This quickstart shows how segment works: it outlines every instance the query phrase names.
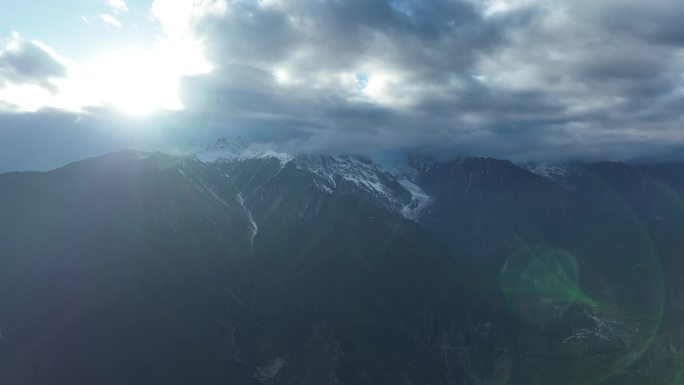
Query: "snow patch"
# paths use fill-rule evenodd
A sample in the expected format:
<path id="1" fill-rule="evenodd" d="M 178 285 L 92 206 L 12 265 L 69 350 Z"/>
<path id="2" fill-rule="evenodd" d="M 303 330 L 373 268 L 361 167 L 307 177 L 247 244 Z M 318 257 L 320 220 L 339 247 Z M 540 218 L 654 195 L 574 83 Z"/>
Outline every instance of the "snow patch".
<path id="1" fill-rule="evenodd" d="M 258 226 L 254 219 L 252 212 L 248 208 L 244 199 L 241 193 L 237 193 L 237 198 L 238 202 L 245 211 L 247 216 L 248 221 L 249 221 L 252 228 L 250 239 L 250 245 L 253 246 L 254 240 L 258 232 Z"/>
<path id="2" fill-rule="evenodd" d="M 411 202 L 402 208 L 401 213 L 404 216 L 409 219 L 416 220 L 422 211 L 432 203 L 432 198 L 419 186 L 407 179 L 403 179 L 398 182 L 411 193 L 412 197 Z"/>
<path id="3" fill-rule="evenodd" d="M 295 159 L 294 157 L 288 154 L 268 150 L 261 153 L 258 153 L 253 156 L 254 158 L 265 159 L 275 159 L 280 162 L 281 166 L 284 166 Z"/>
<path id="4" fill-rule="evenodd" d="M 569 175 L 569 170 L 562 164 L 557 163 L 537 162 L 527 162 L 525 163 L 519 163 L 518 166 L 539 176 L 544 178 L 553 180 L 556 179 L 563 178 Z"/>
<path id="5" fill-rule="evenodd" d="M 315 156 L 311 157 L 304 157 L 299 159 L 298 166 L 314 173 L 321 179 L 320 183 L 315 183 L 318 188 L 327 193 L 339 192 L 342 186 L 338 185 L 340 181 L 345 181 L 353 185 L 359 189 L 367 192 L 381 200 L 390 203 L 390 205 L 400 205 L 391 189 L 384 182 L 381 176 L 385 176 L 389 179 L 392 179 L 391 175 L 378 166 L 367 159 L 350 156 Z"/>
<path id="6" fill-rule="evenodd" d="M 283 358 L 277 357 L 269 362 L 268 364 L 263 367 L 256 367 L 256 371 L 253 378 L 263 384 L 269 384 L 273 383 L 276 377 L 283 369 L 287 367 L 287 362 Z"/>
<path id="7" fill-rule="evenodd" d="M 217 142 L 188 151 L 202 162 L 207 163 L 221 162 L 240 161 L 252 159 L 275 159 L 279 161 L 282 167 L 296 158 L 288 154 L 278 152 L 259 146 L 251 145 L 251 146 L 240 140 L 235 140 L 219 139 Z"/>

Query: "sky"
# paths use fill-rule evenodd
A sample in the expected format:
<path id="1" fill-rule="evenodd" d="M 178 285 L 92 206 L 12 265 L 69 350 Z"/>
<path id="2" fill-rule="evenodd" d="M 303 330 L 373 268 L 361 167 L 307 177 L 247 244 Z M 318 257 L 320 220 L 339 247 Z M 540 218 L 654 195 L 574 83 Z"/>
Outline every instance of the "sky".
<path id="1" fill-rule="evenodd" d="M 445 158 L 455 156 L 488 156 L 515 160 L 564 161 L 569 160 L 684 161 L 684 27 L 684 2 L 673 0 L 371 0 L 28 0 L 0 2 L 0 171 L 50 169 L 69 162 L 127 148 L 168 148 L 201 144 L 221 137 L 246 139 L 260 146 L 286 152 L 358 153 L 366 155 L 416 153 Z"/>

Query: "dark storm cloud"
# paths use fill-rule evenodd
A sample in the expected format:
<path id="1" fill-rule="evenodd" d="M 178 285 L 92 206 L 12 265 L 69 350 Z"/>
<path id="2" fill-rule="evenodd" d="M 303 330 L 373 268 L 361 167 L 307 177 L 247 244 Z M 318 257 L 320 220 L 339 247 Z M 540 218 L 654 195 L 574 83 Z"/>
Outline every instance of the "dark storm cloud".
<path id="1" fill-rule="evenodd" d="M 197 24 L 195 32 L 207 42 L 209 59 L 219 68 L 208 76 L 186 80 L 185 101 L 190 110 L 207 112 L 207 105 L 218 121 L 253 120 L 282 132 L 276 142 L 286 149 L 308 151 L 373 151 L 404 148 L 439 152 L 443 154 L 472 153 L 520 159 L 541 156 L 548 158 L 630 158 L 663 151 L 684 140 L 681 132 L 684 62 L 678 15 L 684 14 L 684 3 L 662 0 L 646 3 L 628 0 L 599 2 L 521 1 L 483 2 L 466 0 L 422 1 L 321 1 L 233 1 L 225 15 L 207 17 Z M 229 132 L 239 130 L 231 122 Z"/>
<path id="2" fill-rule="evenodd" d="M 207 18 L 197 26 L 197 31 L 208 43 L 210 60 L 220 67 L 211 76 L 187 80 L 185 104 L 191 108 L 206 109 L 209 105 L 213 114 L 218 108 L 228 121 L 237 115 L 288 122 L 306 120 L 310 129 L 304 131 L 321 145 L 329 138 L 332 142 L 353 144 L 354 138 L 340 139 L 340 135 L 351 135 L 367 143 L 370 136 L 375 136 L 370 142 L 387 148 L 414 139 L 422 141 L 435 135 L 395 125 L 427 118 L 420 126 L 428 126 L 434 120 L 423 114 L 432 109 L 440 109 L 451 115 L 453 111 L 445 105 L 466 102 L 455 96 L 478 92 L 465 83 L 472 83 L 471 71 L 478 57 L 505 42 L 507 29 L 523 25 L 532 17 L 531 9 L 522 9 L 505 17 L 487 20 L 478 4 L 464 1 L 404 2 L 368 1 L 301 1 L 297 2 L 279 2 L 272 6 L 262 6 L 255 2 L 235 2 L 226 16 Z M 369 80 L 368 88 L 380 87 L 375 96 L 368 94 L 359 81 L 360 76 Z M 440 100 L 435 104 L 415 109 L 430 98 Z M 303 130 L 294 130 L 291 135 L 299 137 Z M 457 120 L 438 123 L 453 125 Z"/>
<path id="3" fill-rule="evenodd" d="M 23 84 L 36 84 L 52 92 L 56 92 L 56 87 L 51 83 L 51 79 L 60 78 L 65 77 L 67 72 L 66 67 L 61 63 L 44 47 L 37 43 L 25 39 L 15 34 L 6 41 L 0 41 L 0 86 L 4 83 Z"/>
<path id="4" fill-rule="evenodd" d="M 684 43 L 684 31 L 681 27 L 684 16 L 684 8 L 672 1 L 658 1 L 640 4 L 630 1 L 622 5 L 616 4 L 615 10 L 607 9 L 601 13 L 602 21 L 613 31 L 636 37 L 652 43 L 680 46 Z"/>
<path id="5" fill-rule="evenodd" d="M 206 56 L 216 69 L 209 74 L 184 78 L 180 94 L 186 109 L 157 120 L 155 126 L 171 126 L 176 134 L 185 127 L 187 141 L 211 140 L 220 136 L 241 136 L 287 152 L 351 152 L 372 154 L 397 150 L 427 152 L 444 157 L 460 154 L 493 156 L 521 160 L 585 159 L 674 159 L 684 143 L 684 35 L 680 26 L 684 11 L 684 2 L 672 0 L 639 1 L 635 0 L 432 0 L 228 0 L 225 12 L 204 12 L 194 19 L 190 34 L 204 43 Z M 47 79 L 64 73 L 34 50 L 34 59 L 11 66 L 28 78 Z M 88 123 L 101 128 L 103 118 Z M 201 8 L 213 1 L 196 2 Z"/>
<path id="6" fill-rule="evenodd" d="M 269 69 L 277 65 L 289 64 L 291 70 L 300 75 L 345 70 L 355 71 L 369 62 L 386 62 L 397 68 L 405 69 L 421 80 L 443 81 L 443 74 L 467 71 L 476 57 L 501 43 L 508 28 L 524 22 L 526 13 L 520 12 L 505 18 L 486 20 L 479 6 L 468 1 L 367 1 L 363 0 L 333 1 L 302 0 L 296 2 L 284 1 L 272 6 L 260 6 L 258 2 L 233 1 L 228 14 L 218 17 L 209 17 L 196 27 L 209 44 L 209 58 L 220 65 L 235 63 Z"/>

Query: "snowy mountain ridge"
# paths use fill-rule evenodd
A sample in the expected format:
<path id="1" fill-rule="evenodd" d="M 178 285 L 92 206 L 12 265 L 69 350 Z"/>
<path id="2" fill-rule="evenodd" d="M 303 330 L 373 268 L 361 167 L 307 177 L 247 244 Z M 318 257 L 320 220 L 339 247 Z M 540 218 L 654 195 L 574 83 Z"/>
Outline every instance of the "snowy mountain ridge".
<path id="1" fill-rule="evenodd" d="M 280 170 L 286 167 L 295 167 L 299 170 L 310 173 L 313 187 L 326 194 L 337 195 L 352 195 L 374 203 L 414 221 L 418 220 L 422 212 L 432 204 L 434 200 L 425 190 L 422 177 L 428 174 L 441 163 L 429 157 L 414 156 L 408 157 L 408 165 L 399 167 L 377 163 L 367 157 L 354 155 L 341 155 L 337 156 L 318 154 L 293 155 L 276 151 L 266 147 L 247 143 L 241 139 L 231 140 L 223 138 L 213 143 L 201 146 L 190 151 L 190 155 L 206 164 L 234 164 L 251 160 L 278 160 Z M 560 180 L 569 176 L 572 168 L 568 164 L 543 162 L 518 162 L 511 165 L 549 180 Z M 492 162 L 485 158 L 456 158 L 450 161 L 450 167 L 469 167 L 474 172 L 486 175 L 492 166 Z"/>
<path id="2" fill-rule="evenodd" d="M 430 204 L 431 199 L 415 182 L 411 176 L 416 174 L 413 170 L 405 169 L 400 171 L 390 170 L 366 157 L 351 155 L 332 156 L 328 155 L 301 155 L 297 156 L 251 146 L 240 140 L 220 139 L 214 143 L 202 146 L 193 150 L 190 155 L 206 164 L 237 164 L 250 160 L 278 160 L 280 169 L 291 165 L 302 171 L 310 173 L 314 188 L 326 194 L 356 196 L 379 205 L 413 220 L 417 219 L 421 211 Z"/>
<path id="3" fill-rule="evenodd" d="M 517 164 L 520 168 L 524 169 L 544 178 L 553 180 L 562 178 L 568 176 L 570 172 L 566 164 L 560 163 L 538 162 L 522 162 Z"/>
<path id="4" fill-rule="evenodd" d="M 236 140 L 220 139 L 213 143 L 204 145 L 194 149 L 190 149 L 188 152 L 195 157 L 205 163 L 221 162 L 261 158 L 267 159 L 271 158 L 278 159 L 283 166 L 296 158 L 288 154 L 278 152 L 268 149 L 264 149 L 251 146 L 240 139 Z"/>

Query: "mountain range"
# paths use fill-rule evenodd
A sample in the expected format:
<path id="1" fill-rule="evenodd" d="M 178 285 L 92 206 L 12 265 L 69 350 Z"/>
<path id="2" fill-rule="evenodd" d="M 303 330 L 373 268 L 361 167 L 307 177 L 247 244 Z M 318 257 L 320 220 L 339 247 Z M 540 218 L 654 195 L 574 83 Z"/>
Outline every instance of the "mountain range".
<path id="1" fill-rule="evenodd" d="M 0 383 L 10 385 L 136 384 L 335 385 L 493 385 L 678 384 L 684 360 L 684 164 L 566 163 L 517 163 L 489 158 L 460 158 L 444 161 L 411 156 L 403 166 L 386 166 L 360 156 L 294 155 L 250 149 L 239 143 L 221 140 L 185 154 L 125 151 L 74 163 L 49 172 L 19 172 L 0 175 Z"/>

